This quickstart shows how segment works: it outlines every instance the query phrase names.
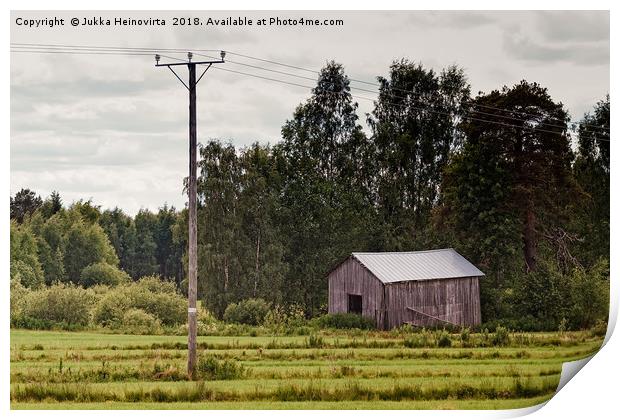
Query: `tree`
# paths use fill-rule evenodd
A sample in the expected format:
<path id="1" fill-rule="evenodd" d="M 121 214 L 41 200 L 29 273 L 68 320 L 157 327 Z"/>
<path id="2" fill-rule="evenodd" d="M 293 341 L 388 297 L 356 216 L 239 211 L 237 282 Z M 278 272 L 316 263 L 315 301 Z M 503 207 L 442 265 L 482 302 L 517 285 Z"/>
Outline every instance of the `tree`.
<path id="1" fill-rule="evenodd" d="M 137 238 L 134 220 L 117 207 L 116 208 L 102 212 L 99 222 L 105 232 L 119 259 L 119 264 L 120 268 L 129 273 L 134 280 L 140 278 L 136 275 L 135 262 L 135 258 Z"/>
<path id="2" fill-rule="evenodd" d="M 183 248 L 176 245 L 173 238 L 173 227 L 177 221 L 178 215 L 174 207 L 169 207 L 165 205 L 159 209 L 156 218 L 156 224 L 153 236 L 156 246 L 156 260 L 159 267 L 159 274 L 164 278 L 175 279 L 176 283 L 179 284 L 183 276 L 182 258 Z"/>
<path id="3" fill-rule="evenodd" d="M 379 77 L 379 97 L 375 104 L 375 108 L 368 120 L 376 147 L 376 155 L 374 162 L 376 182 L 375 198 L 378 208 L 380 222 L 376 236 L 378 241 L 377 246 L 382 249 L 410 249 L 429 245 L 421 244 L 430 236 L 426 233 L 433 207 L 437 204 L 443 171 L 452 153 L 462 144 L 463 136 L 458 124 L 464 112 L 463 101 L 469 98 L 469 86 L 463 71 L 455 66 L 444 70 L 438 75 L 432 70 L 425 70 L 422 65 L 404 59 L 391 64 L 389 78 Z"/>
<path id="4" fill-rule="evenodd" d="M 80 200 L 73 203 L 69 208 L 70 211 L 80 216 L 85 222 L 90 224 L 97 223 L 101 215 L 101 207 L 93 204 L 91 199 L 87 200 L 88 201 Z"/>
<path id="5" fill-rule="evenodd" d="M 235 148 L 230 144 L 225 145 L 215 141 L 211 141 L 200 147 L 200 174 L 197 187 L 199 204 L 198 215 L 198 256 L 198 295 L 209 309 L 213 310 L 218 316 L 222 315 L 228 303 L 236 301 L 246 288 L 247 280 L 241 266 L 240 259 L 247 254 L 243 246 L 248 244 L 241 231 L 238 207 L 238 199 L 240 191 L 240 168 Z"/>
<path id="6" fill-rule="evenodd" d="M 85 223 L 81 219 L 72 224 L 66 233 L 64 257 L 64 266 L 68 280 L 77 284 L 80 280 L 80 276 L 83 269 L 93 263 L 104 262 L 114 266 L 118 266 L 118 258 L 105 233 L 99 225 Z"/>
<path id="7" fill-rule="evenodd" d="M 35 192 L 28 189 L 22 189 L 16 193 L 14 198 L 10 197 L 10 218 L 15 220 L 19 223 L 22 223 L 25 217 L 29 216 L 35 212 L 43 203 L 41 197 L 37 196 Z"/>
<path id="8" fill-rule="evenodd" d="M 132 270 L 131 274 L 133 278 L 139 278 L 156 274 L 159 272 L 156 256 L 157 245 L 154 239 L 157 223 L 157 216 L 147 210 L 141 209 L 136 215 L 134 219 L 136 238 L 133 259 Z"/>
<path id="9" fill-rule="evenodd" d="M 30 288 L 36 288 L 40 286 L 44 283 L 43 272 L 38 257 L 37 241 L 33 234 L 27 226 L 21 226 L 12 220 L 10 227 L 10 277 L 17 280 L 24 286 Z"/>
<path id="10" fill-rule="evenodd" d="M 463 222 L 476 215 L 462 211 L 462 206 L 469 208 L 476 205 L 475 201 L 492 199 L 488 211 L 501 214 L 510 224 L 517 223 L 522 242 L 523 263 L 526 271 L 532 271 L 536 269 L 538 243 L 552 238 L 555 233 L 555 228 L 563 226 L 566 221 L 565 207 L 576 192 L 574 180 L 570 171 L 572 153 L 566 127 L 567 115 L 561 103 L 554 103 L 546 89 L 537 84 L 523 81 L 511 88 L 504 88 L 476 98 L 473 112 L 464 118 L 463 127 L 467 137 L 467 143 L 463 156 L 452 170 L 457 176 L 451 178 L 446 186 L 447 190 L 474 188 L 481 183 L 488 185 L 490 189 L 475 196 L 453 195 L 450 205 L 453 211 Z M 508 111 L 485 116 L 484 120 L 476 116 L 475 111 L 491 107 Z M 485 237 L 486 232 L 468 232 Z"/>
<path id="11" fill-rule="evenodd" d="M 600 256 L 609 256 L 610 234 L 610 144 L 609 130 L 610 124 L 610 100 L 608 94 L 605 99 L 598 102 L 592 114 L 586 114 L 579 126 L 578 135 L 578 148 L 577 157 L 573 167 L 575 177 L 584 193 L 584 199 L 579 201 L 574 208 L 575 216 L 573 225 L 579 240 L 575 245 L 577 255 L 580 262 L 588 267 L 596 263 Z"/>
<path id="12" fill-rule="evenodd" d="M 43 203 L 40 209 L 44 218 L 48 219 L 49 218 L 63 209 L 62 203 L 62 199 L 57 191 L 53 191 L 50 196 Z"/>
<path id="13" fill-rule="evenodd" d="M 248 273 L 250 296 L 254 298 L 263 298 L 273 304 L 281 303 L 283 293 L 282 288 L 287 269 L 284 259 L 284 251 L 279 228 L 275 225 L 276 213 L 280 207 L 279 194 L 281 183 L 281 179 L 276 163 L 269 146 L 263 147 L 256 143 L 250 147 L 243 150 L 240 157 L 241 177 L 240 213 L 242 229 L 248 240 L 246 262 L 243 267 Z"/>
<path id="14" fill-rule="evenodd" d="M 282 236 L 286 242 L 285 259 L 289 265 L 285 301 L 303 303 L 309 315 L 317 313 L 326 302 L 326 291 L 325 272 L 330 266 L 355 249 L 364 249 L 369 236 L 368 221 L 372 219 L 372 210 L 364 182 L 357 182 L 356 173 L 366 173 L 367 165 L 356 158 L 368 157 L 371 147 L 357 120 L 357 104 L 353 101 L 350 91 L 349 80 L 340 64 L 329 62 L 321 71 L 311 97 L 296 109 L 292 118 L 285 123 L 282 129 L 283 141 L 275 152 L 278 158 L 282 175 L 281 210 L 277 215 L 282 228 Z"/>

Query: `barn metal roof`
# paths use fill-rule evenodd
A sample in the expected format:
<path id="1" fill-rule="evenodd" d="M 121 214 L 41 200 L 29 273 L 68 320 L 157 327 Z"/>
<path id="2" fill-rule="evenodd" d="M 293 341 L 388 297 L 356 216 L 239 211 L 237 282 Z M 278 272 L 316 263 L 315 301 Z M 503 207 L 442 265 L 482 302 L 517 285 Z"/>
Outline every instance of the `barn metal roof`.
<path id="1" fill-rule="evenodd" d="M 484 276 L 482 272 L 453 249 L 449 248 L 435 250 L 407 252 L 355 253 L 351 254 L 380 280 L 384 283 L 390 283 L 404 281 L 442 279 L 452 278 Z"/>

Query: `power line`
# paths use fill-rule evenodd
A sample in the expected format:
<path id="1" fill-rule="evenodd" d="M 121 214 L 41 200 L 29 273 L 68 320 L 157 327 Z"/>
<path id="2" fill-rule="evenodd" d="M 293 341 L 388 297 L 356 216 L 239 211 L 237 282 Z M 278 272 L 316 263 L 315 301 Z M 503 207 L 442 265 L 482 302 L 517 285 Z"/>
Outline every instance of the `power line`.
<path id="1" fill-rule="evenodd" d="M 252 56 L 235 52 L 227 51 L 229 54 L 254 60 L 268 63 L 304 71 L 316 74 L 320 74 L 321 71 L 309 69 L 275 61 Z M 537 115 L 533 114 L 529 114 L 525 112 L 506 109 L 504 108 L 495 107 L 488 105 L 480 104 L 469 101 L 462 101 L 462 103 L 468 104 L 484 108 L 498 110 L 513 113 L 518 113 L 527 116 L 536 117 Z M 350 81 L 369 85 L 381 88 L 381 85 L 376 83 L 353 78 L 349 78 Z M 405 89 L 392 87 L 393 90 L 401 91 L 409 94 L 416 93 Z M 565 122 L 563 119 L 550 117 L 557 121 Z M 581 121 L 569 121 L 569 123 L 581 123 Z M 597 128 L 603 128 L 601 127 L 593 126 Z"/>
<path id="2" fill-rule="evenodd" d="M 125 48 L 132 51 L 127 51 L 122 47 L 103 47 L 69 46 L 65 47 L 60 45 L 46 44 L 35 44 L 38 45 L 53 45 L 54 49 L 43 49 L 47 47 L 32 47 L 26 50 L 11 50 L 15 52 L 52 53 L 79 54 L 110 55 L 120 55 L 149 56 L 153 54 L 139 52 L 142 51 L 157 51 L 157 49 L 143 48 Z M 314 87 L 281 80 L 228 69 L 223 69 L 219 68 L 217 69 L 248 76 L 310 89 Z M 316 79 L 297 75 L 292 73 L 284 72 L 239 62 L 233 62 L 228 59 L 228 62 L 257 69 L 274 72 L 285 75 L 295 77 L 300 77 L 309 80 L 314 80 Z M 526 123 L 530 121 L 504 115 L 499 115 L 476 110 L 468 110 L 469 113 L 473 112 L 483 115 L 502 118 L 506 118 Z M 406 104 L 386 103 L 390 105 L 403 107 L 405 106 L 422 111 L 452 116 L 452 114 L 439 111 L 421 108 Z M 469 116 L 470 119 L 482 122 L 487 122 L 517 128 L 525 128 L 517 125 L 482 119 Z M 557 132 L 534 127 L 528 127 L 524 127 L 536 131 L 557 134 Z M 371 93 L 376 94 L 377 92 L 352 86 L 349 88 Z M 568 129 L 568 126 L 561 126 L 548 123 L 541 123 L 547 126 Z M 352 95 L 354 98 L 371 101 L 375 102 L 375 99 Z M 169 56 L 164 57 L 183 62 L 185 60 Z M 298 67 L 275 62 L 272 62 L 281 65 L 296 68 Z M 408 99 L 391 94 L 391 97 L 402 99 Z M 186 51 L 181 49 L 164 49 L 175 51 Z M 314 73 L 319 73 L 308 69 L 298 68 Z M 255 58 L 262 61 L 271 62 L 271 60 L 260 59 Z M 211 56 L 200 54 L 195 54 L 212 58 Z M 199 50 L 202 51 L 220 51 L 218 50 Z M 245 56 L 237 53 L 231 53 L 234 55 Z M 604 127 L 591 126 L 600 129 Z M 433 105 L 426 102 L 427 105 L 432 106 Z M 72 50 L 65 50 L 70 47 Z M 608 140 L 601 137 L 601 140 Z M 393 89 L 397 90 L 405 91 L 401 89 Z M 512 110 L 503 110 L 510 112 Z M 551 117 L 548 119 L 555 119 Z"/>
<path id="3" fill-rule="evenodd" d="M 73 45 L 60 44 L 11 43 L 22 48 L 35 48 L 39 47 L 60 49 L 65 48 L 79 49 L 81 51 L 87 50 L 102 51 L 111 51 L 120 50 L 158 52 L 156 51 L 185 52 L 188 50 L 176 48 L 125 47 Z M 315 74 L 320 74 L 320 71 L 309 69 L 280 62 L 235 52 L 227 52 L 230 54 L 250 59 L 295 69 Z M 525 112 L 496 107 L 477 103 L 471 101 L 461 100 L 460 104 L 467 104 L 476 107 L 501 111 L 516 115 L 526 116 L 538 118 L 538 115 Z M 239 62 L 227 61 L 231 63 L 298 78 L 309 80 L 314 80 L 308 77 L 290 73 Z M 562 119 L 554 117 L 549 117 L 548 119 L 575 126 L 579 125 L 588 126 L 600 131 L 604 134 L 608 134 L 609 128 L 604 126 L 599 126 L 583 123 L 583 121 L 566 121 Z M 472 111 L 483 115 L 507 118 L 517 121 L 526 122 L 526 119 L 503 115 L 499 115 L 474 109 Z M 348 78 L 351 81 L 381 88 L 380 84 L 352 78 Z M 395 87 L 391 87 L 392 90 L 403 92 L 420 97 L 419 93 Z M 379 93 L 350 85 L 350 88 L 375 94 Z M 200 49 L 192 51 L 210 52 L 219 51 L 219 50 Z M 545 125 L 560 128 L 565 127 L 555 124 L 547 123 Z M 393 97 L 400 98 L 393 94 L 390 94 Z"/>
<path id="4" fill-rule="evenodd" d="M 536 127 L 520 126 L 499 121 L 492 121 L 470 116 L 464 117 L 474 121 L 484 122 L 508 127 L 553 134 L 559 135 L 561 132 L 542 129 Z M 243 75 L 275 82 L 311 89 L 313 89 L 313 87 L 286 81 L 253 74 L 229 69 L 224 69 L 220 67 L 213 66 L 214 69 L 227 72 Z M 417 107 L 408 105 L 410 108 L 446 116 L 453 117 L 453 115 L 447 112 Z M 375 101 L 375 99 L 355 95 L 351 95 L 351 97 L 358 99 L 370 101 Z M 403 107 L 403 104 L 389 103 L 385 104 Z M 338 92 L 326 92 L 332 94 L 338 94 Z M 604 141 L 610 141 L 606 139 L 600 139 Z"/>
<path id="5" fill-rule="evenodd" d="M 292 73 L 269 69 L 264 67 L 247 64 L 230 60 L 226 62 L 261 70 L 273 72 L 284 75 L 296 77 L 314 81 L 317 80 L 314 78 L 296 75 Z M 529 120 L 514 117 L 505 115 L 500 115 L 477 110 L 468 110 L 468 112 L 474 112 L 481 115 L 495 117 L 506 118 L 524 123 L 529 122 Z M 348 86 L 352 89 L 364 92 L 376 94 L 376 91 L 360 88 L 353 86 Z M 567 126 L 563 125 L 553 124 L 546 122 L 542 124 L 551 127 L 564 129 Z M 394 95 L 393 93 L 388 93 L 389 96 L 395 99 L 407 100 L 407 97 Z M 425 104 L 431 106 L 429 102 L 418 98 L 417 101 Z M 195 54 L 209 58 L 213 58 L 215 57 L 203 54 Z M 556 119 L 552 117 L 549 117 L 549 119 Z"/>

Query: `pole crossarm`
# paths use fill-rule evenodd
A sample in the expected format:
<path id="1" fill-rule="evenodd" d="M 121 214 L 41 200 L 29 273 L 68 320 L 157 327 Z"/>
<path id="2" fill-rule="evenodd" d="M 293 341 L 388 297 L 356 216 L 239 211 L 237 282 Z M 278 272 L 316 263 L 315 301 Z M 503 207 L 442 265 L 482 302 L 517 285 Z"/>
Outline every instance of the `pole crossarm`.
<path id="1" fill-rule="evenodd" d="M 212 63 L 209 63 L 207 67 L 205 69 L 201 74 L 199 78 L 197 79 L 196 84 L 197 85 L 200 81 L 209 68 L 212 66 Z"/>
<path id="2" fill-rule="evenodd" d="M 177 78 L 185 87 L 185 88 L 189 90 L 189 87 L 187 85 L 175 71 L 169 66 L 167 66 L 169 69 Z"/>
<path id="3" fill-rule="evenodd" d="M 215 64 L 221 64 L 226 62 L 223 60 L 212 60 L 210 61 L 195 61 L 197 62 L 191 61 L 186 61 L 174 63 L 159 63 L 155 65 L 156 67 L 173 66 L 183 65 L 194 64 L 198 65 Z"/>

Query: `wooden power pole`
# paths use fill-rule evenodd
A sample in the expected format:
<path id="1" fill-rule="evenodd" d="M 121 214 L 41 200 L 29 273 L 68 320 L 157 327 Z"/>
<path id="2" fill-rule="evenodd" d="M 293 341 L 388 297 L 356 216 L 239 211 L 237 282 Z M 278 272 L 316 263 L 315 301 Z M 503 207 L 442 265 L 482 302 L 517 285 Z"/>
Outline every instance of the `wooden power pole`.
<path id="1" fill-rule="evenodd" d="M 193 53 L 188 53 L 188 61 L 165 64 L 160 64 L 160 55 L 155 55 L 157 67 L 165 66 L 169 68 L 177 78 L 189 91 L 189 183 L 188 187 L 189 205 L 188 277 L 188 375 L 190 379 L 194 379 L 195 373 L 197 356 L 196 352 L 197 344 L 197 228 L 197 151 L 196 96 L 196 87 L 198 83 L 212 64 L 224 63 L 225 52 L 221 51 L 221 60 L 210 61 L 192 62 Z M 187 84 L 177 75 L 172 66 L 187 65 L 189 73 L 189 79 Z M 207 65 L 200 77 L 196 79 L 196 65 Z"/>

